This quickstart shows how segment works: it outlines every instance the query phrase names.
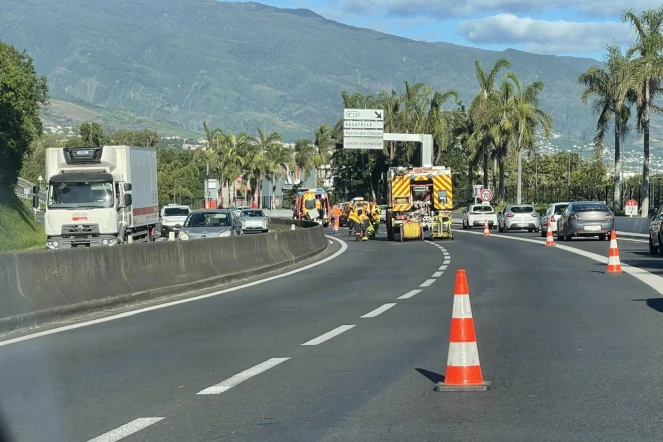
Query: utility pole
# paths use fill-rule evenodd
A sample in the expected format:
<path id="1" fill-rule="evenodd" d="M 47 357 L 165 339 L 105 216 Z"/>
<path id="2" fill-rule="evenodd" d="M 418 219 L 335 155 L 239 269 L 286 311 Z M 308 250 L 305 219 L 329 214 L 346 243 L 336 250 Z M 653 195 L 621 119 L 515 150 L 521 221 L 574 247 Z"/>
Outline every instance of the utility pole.
<path id="1" fill-rule="evenodd" d="M 570 186 L 570 174 L 571 162 L 571 158 L 570 151 L 568 157 L 567 177 L 567 201 L 571 201 Z"/>

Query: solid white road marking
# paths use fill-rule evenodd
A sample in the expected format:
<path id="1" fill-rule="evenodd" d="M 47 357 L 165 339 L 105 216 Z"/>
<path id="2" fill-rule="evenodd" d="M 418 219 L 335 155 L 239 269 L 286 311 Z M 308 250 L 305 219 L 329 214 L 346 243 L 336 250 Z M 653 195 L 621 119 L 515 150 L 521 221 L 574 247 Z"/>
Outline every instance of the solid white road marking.
<path id="1" fill-rule="evenodd" d="M 433 278 L 437 278 L 442 276 L 443 272 L 444 271 L 437 271 L 439 272 L 435 272 L 432 276 Z"/>
<path id="2" fill-rule="evenodd" d="M 151 311 L 200 300 L 236 291 L 292 275 L 326 263 L 336 258 L 346 251 L 348 247 L 344 241 L 332 237 L 328 237 L 340 243 L 342 248 L 330 256 L 319 261 L 291 271 L 248 283 L 198 296 L 165 303 L 143 308 L 121 313 L 102 318 L 50 329 L 11 339 L 0 341 L 0 347 L 5 346 L 62 332 L 111 321 L 132 316 Z"/>
<path id="3" fill-rule="evenodd" d="M 306 346 L 318 345 L 355 327 L 357 325 L 343 325 L 326 333 L 301 345 Z"/>
<path id="4" fill-rule="evenodd" d="M 431 285 L 435 282 L 435 279 L 428 279 L 419 286 L 422 287 L 427 287 Z"/>
<path id="5" fill-rule="evenodd" d="M 660 294 L 663 295 L 663 278 L 649 272 L 641 268 L 628 265 L 621 262 L 622 270 L 643 282 L 655 290 Z M 556 249 L 567 251 L 578 255 L 583 256 L 601 263 L 607 265 L 608 261 L 608 257 L 589 252 L 572 247 L 563 245 L 556 243 Z M 540 241 L 527 238 L 522 238 L 510 236 L 498 235 L 493 235 L 493 237 L 528 242 L 541 245 Z M 478 235 L 478 232 L 470 232 L 459 230 L 459 232 Z"/>
<path id="6" fill-rule="evenodd" d="M 363 318 L 371 318 L 375 317 L 388 310 L 396 305 L 396 303 L 386 303 L 380 307 L 360 317 Z"/>
<path id="7" fill-rule="evenodd" d="M 411 291 L 397 298 L 398 299 L 408 299 L 414 296 L 422 291 L 423 290 L 417 289 L 413 290 L 411 290 Z"/>
<path id="8" fill-rule="evenodd" d="M 449 265 L 443 265 L 439 267 L 439 270 L 442 271 L 447 270 L 448 266 Z"/>
<path id="9" fill-rule="evenodd" d="M 139 431 L 164 419 L 163 417 L 152 417 L 150 418 L 140 418 L 126 424 L 113 430 L 88 441 L 89 442 L 116 442 L 123 438 Z"/>
<path id="10" fill-rule="evenodd" d="M 444 259 L 443 261 L 443 265 L 449 265 L 450 263 L 450 259 Z"/>
<path id="11" fill-rule="evenodd" d="M 196 394 L 203 395 L 211 395 L 220 394 L 241 383 L 255 376 L 288 360 L 290 358 L 272 358 L 246 370 L 223 381 L 222 382 L 207 388 Z"/>

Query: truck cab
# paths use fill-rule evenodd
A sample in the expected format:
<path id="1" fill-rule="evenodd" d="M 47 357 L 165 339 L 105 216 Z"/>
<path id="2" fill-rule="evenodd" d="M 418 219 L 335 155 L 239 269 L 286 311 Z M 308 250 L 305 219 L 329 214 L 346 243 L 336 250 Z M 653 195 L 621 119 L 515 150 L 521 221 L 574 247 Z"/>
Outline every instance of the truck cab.
<path id="1" fill-rule="evenodd" d="M 110 246 L 136 240 L 153 240 L 154 229 L 158 221 L 158 213 L 156 179 L 156 152 L 152 149 L 129 146 L 106 146 L 98 147 L 46 148 L 46 159 L 47 203 L 44 222 L 48 249 L 54 250 L 77 247 Z M 140 188 L 136 193 L 132 192 L 135 183 Z"/>

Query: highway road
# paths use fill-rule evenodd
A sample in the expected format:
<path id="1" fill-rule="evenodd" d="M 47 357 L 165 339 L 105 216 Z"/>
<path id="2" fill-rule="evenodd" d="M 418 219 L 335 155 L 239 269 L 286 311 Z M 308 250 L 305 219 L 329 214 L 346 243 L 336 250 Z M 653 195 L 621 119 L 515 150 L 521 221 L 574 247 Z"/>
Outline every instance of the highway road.
<path id="1" fill-rule="evenodd" d="M 347 241 L 331 260 L 297 273 L 203 299 L 123 316 L 75 329 L 54 330 L 33 339 L 0 341 L 0 408 L 17 441 L 151 441 L 551 441 L 656 441 L 661 439 L 663 372 L 658 364 L 663 360 L 662 279 L 652 275 L 649 285 L 628 274 L 606 276 L 604 264 L 560 247 L 550 248 L 532 234 L 497 234 L 485 238 L 477 231 L 457 231 L 455 241 L 393 243 L 381 236 L 370 242 Z M 466 393 L 434 392 L 433 386 L 445 373 L 455 272 L 466 268 L 484 378 L 492 382 L 491 391 Z M 663 272 L 663 259 L 648 256 L 647 243 L 620 241 L 622 262 L 641 266 L 657 275 Z M 607 257 L 609 242 L 575 240 L 562 245 Z"/>

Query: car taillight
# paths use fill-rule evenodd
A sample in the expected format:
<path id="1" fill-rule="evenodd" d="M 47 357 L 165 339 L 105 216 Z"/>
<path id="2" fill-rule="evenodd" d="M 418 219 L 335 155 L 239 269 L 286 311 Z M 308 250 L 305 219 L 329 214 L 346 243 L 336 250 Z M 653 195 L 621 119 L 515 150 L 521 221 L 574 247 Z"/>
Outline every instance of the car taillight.
<path id="1" fill-rule="evenodd" d="M 608 219 L 612 219 L 615 217 L 612 215 L 607 215 L 603 218 Z"/>
<path id="2" fill-rule="evenodd" d="M 571 215 L 570 214 L 569 219 L 576 220 L 581 220 L 581 217 L 577 215 Z"/>
<path id="3" fill-rule="evenodd" d="M 505 216 L 510 218 L 514 216 L 513 214 L 508 214 Z"/>
<path id="4" fill-rule="evenodd" d="M 555 222 L 555 217 L 553 216 L 555 215 L 551 216 L 550 220 L 551 222 Z"/>
<path id="5" fill-rule="evenodd" d="M 538 214 L 536 213 L 532 213 L 531 216 L 534 217 L 538 217 Z"/>

